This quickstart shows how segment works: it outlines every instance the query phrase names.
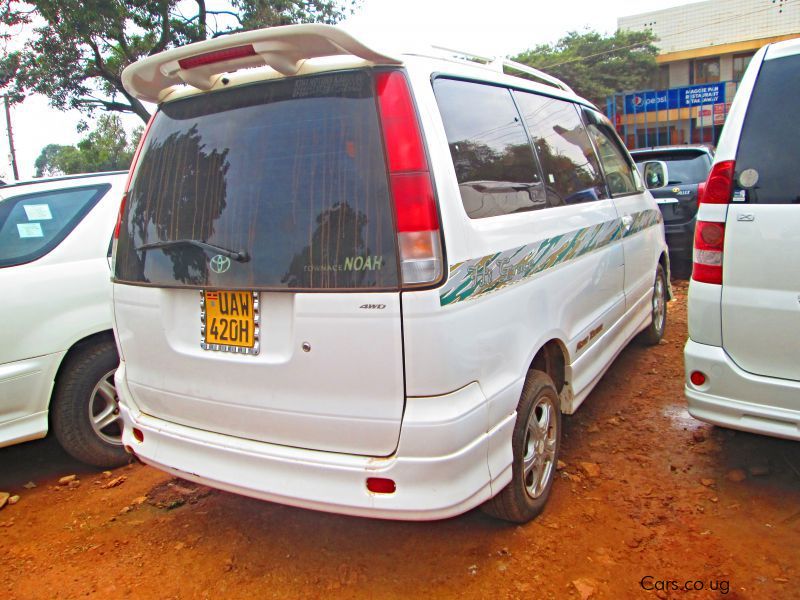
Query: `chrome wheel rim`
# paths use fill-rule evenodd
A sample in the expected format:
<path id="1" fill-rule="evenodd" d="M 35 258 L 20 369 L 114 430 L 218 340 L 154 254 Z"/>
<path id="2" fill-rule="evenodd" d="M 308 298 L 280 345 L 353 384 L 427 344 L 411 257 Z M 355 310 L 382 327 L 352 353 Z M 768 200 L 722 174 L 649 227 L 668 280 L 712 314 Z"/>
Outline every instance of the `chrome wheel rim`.
<path id="1" fill-rule="evenodd" d="M 538 398 L 529 415 L 524 446 L 523 471 L 525 488 L 528 495 L 533 499 L 537 499 L 544 493 L 554 468 L 557 441 L 558 437 L 556 411 L 554 401 L 548 395 Z"/>
<path id="2" fill-rule="evenodd" d="M 94 387 L 90 396 L 88 408 L 90 422 L 94 431 L 101 440 L 112 445 L 121 445 L 122 424 L 114 382 L 115 369 L 105 374 Z"/>
<path id="3" fill-rule="evenodd" d="M 655 281 L 652 304 L 653 320 L 655 327 L 658 331 L 661 331 L 664 325 L 666 311 L 665 286 L 663 278 L 658 276 Z"/>

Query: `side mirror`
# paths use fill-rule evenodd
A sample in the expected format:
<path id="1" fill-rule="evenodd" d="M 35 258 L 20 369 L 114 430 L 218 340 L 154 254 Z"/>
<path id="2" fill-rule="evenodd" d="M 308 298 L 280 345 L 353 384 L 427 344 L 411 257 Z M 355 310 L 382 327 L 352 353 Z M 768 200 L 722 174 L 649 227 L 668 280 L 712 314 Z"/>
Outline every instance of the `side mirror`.
<path id="1" fill-rule="evenodd" d="M 642 171 L 643 171 L 643 176 L 647 189 L 651 189 L 660 188 L 666 186 L 669 180 L 667 164 L 663 161 L 649 161 L 644 163 Z"/>

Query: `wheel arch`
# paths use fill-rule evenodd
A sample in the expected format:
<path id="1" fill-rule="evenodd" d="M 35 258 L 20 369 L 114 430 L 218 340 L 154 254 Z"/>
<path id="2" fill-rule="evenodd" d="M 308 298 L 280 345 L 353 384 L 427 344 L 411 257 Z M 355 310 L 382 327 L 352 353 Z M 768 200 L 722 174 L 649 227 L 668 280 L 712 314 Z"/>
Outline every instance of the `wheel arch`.
<path id="1" fill-rule="evenodd" d="M 561 395 L 564 391 L 569 389 L 569 355 L 566 346 L 560 339 L 553 338 L 542 344 L 535 354 L 528 368 L 530 370 L 538 370 L 544 372 L 549 375 L 555 385 L 557 392 Z"/>
<path id="2" fill-rule="evenodd" d="M 108 341 L 115 343 L 113 331 L 109 329 L 90 334 L 78 340 L 71 345 L 62 359 L 59 365 L 54 378 L 48 406 L 48 421 L 51 417 L 49 407 L 52 403 L 57 387 L 59 381 L 73 359 L 85 350 L 99 343 Z M 52 427 L 52 423 L 48 424 Z"/>

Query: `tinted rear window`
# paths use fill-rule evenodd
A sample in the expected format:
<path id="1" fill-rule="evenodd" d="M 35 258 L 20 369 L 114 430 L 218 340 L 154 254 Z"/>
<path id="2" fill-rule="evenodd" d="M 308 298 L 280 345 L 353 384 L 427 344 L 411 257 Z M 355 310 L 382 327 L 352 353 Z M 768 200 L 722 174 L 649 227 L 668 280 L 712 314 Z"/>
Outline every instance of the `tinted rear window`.
<path id="1" fill-rule="evenodd" d="M 123 218 L 115 270 L 117 281 L 173 287 L 214 287 L 226 289 L 336 289 L 359 288 L 394 289 L 398 286 L 395 233 L 372 78 L 369 72 L 357 71 L 286 79 L 197 96 L 165 104 L 155 118 L 143 148 Z M 145 250 L 140 246 L 178 240 L 195 240 L 249 255 L 246 262 L 215 260 L 218 252 L 193 245 L 179 244 Z"/>
<path id="2" fill-rule="evenodd" d="M 595 144 L 599 158 L 604 170 L 607 184 L 612 197 L 621 196 L 640 192 L 643 188 L 639 175 L 624 146 L 614 130 L 601 114 L 584 109 L 587 120 L 587 129 Z"/>
<path id="3" fill-rule="evenodd" d="M 0 267 L 12 266 L 34 261 L 48 253 L 60 244 L 111 187 L 107 184 L 49 191 L 19 196 L 0 201 Z"/>
<path id="4" fill-rule="evenodd" d="M 590 140 L 574 104 L 560 100 L 517 90 L 514 94 L 526 123 L 543 170 L 548 196 L 548 202 L 552 207 L 601 199 L 607 196 L 596 157 Z"/>
<path id="5" fill-rule="evenodd" d="M 753 203 L 776 204 L 800 203 L 800 170 L 797 165 L 800 154 L 800 128 L 797 111 L 796 100 L 800 95 L 800 54 L 787 57 L 764 61 L 748 106 L 736 159 L 736 177 L 737 187 L 734 199 Z M 743 182 L 751 183 L 755 177 L 755 184 L 747 188 L 737 184 Z M 741 177 L 746 170 L 750 172 Z"/>
<path id="6" fill-rule="evenodd" d="M 635 163 L 640 164 L 650 161 L 663 161 L 667 164 L 669 177 L 669 184 L 675 185 L 680 184 L 696 184 L 705 181 L 709 173 L 712 161 L 709 155 L 703 151 L 681 152 L 663 152 L 643 154 L 637 154 L 633 156 Z"/>
<path id="7" fill-rule="evenodd" d="M 546 194 L 532 149 L 509 90 L 505 88 L 465 81 L 437 78 L 434 84 L 436 98 L 442 117 L 465 211 L 472 218 L 485 218 L 538 209 L 547 207 Z"/>

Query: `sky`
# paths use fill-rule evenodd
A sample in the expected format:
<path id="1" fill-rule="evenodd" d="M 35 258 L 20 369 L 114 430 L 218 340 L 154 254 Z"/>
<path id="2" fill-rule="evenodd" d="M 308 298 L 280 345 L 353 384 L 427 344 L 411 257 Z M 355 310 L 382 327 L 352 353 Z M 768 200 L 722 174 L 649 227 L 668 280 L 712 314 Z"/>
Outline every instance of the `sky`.
<path id="1" fill-rule="evenodd" d="M 491 57 L 514 55 L 539 44 L 555 42 L 569 31 L 595 30 L 604 33 L 613 33 L 618 17 L 690 3 L 690 0 L 557 0 L 361 0 L 360 9 L 340 25 L 378 49 L 382 43 L 390 43 L 392 48 L 408 43 L 413 45 L 432 44 Z M 11 120 L 20 179 L 33 178 L 35 160 L 46 144 L 74 144 L 84 135 L 77 132 L 76 127 L 81 120 L 93 121 L 77 111 L 60 111 L 49 107 L 47 98 L 32 94 L 22 104 L 11 107 Z M 0 110 L 0 180 L 13 180 L 5 120 Z M 141 123 L 137 116 L 125 115 L 124 122 L 129 131 Z"/>

